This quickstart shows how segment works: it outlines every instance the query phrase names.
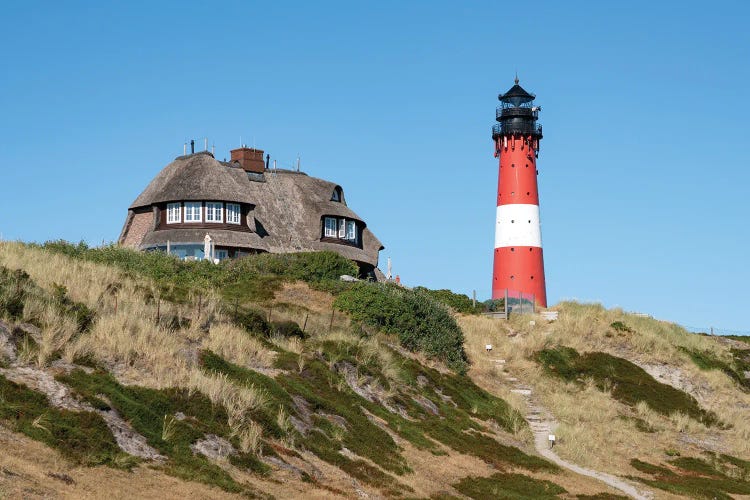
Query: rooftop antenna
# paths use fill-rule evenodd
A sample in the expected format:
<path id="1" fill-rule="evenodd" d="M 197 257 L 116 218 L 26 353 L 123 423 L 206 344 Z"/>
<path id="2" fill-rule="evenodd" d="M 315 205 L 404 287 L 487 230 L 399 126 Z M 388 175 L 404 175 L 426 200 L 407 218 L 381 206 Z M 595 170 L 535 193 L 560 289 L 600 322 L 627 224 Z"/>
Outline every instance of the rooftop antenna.
<path id="1" fill-rule="evenodd" d="M 194 154 L 195 152 L 195 142 L 192 138 L 190 142 L 191 148 L 191 154 Z"/>
<path id="2" fill-rule="evenodd" d="M 187 153 L 186 154 L 187 146 L 187 142 L 185 142 L 183 146 L 183 155 L 184 157 Z"/>
<path id="3" fill-rule="evenodd" d="M 518 79 L 517 69 L 515 72 L 515 81 L 514 79 L 516 86 L 519 82 L 519 77 Z"/>
<path id="4" fill-rule="evenodd" d="M 208 147 L 207 138 L 204 138 L 204 151 L 208 151 Z"/>
<path id="5" fill-rule="evenodd" d="M 298 173 L 300 170 L 300 165 L 301 159 L 299 153 L 298 154 L 297 158 L 297 162 L 296 169 Z"/>
<path id="6" fill-rule="evenodd" d="M 215 144 L 216 143 L 212 142 L 211 154 L 214 155 L 215 151 Z"/>

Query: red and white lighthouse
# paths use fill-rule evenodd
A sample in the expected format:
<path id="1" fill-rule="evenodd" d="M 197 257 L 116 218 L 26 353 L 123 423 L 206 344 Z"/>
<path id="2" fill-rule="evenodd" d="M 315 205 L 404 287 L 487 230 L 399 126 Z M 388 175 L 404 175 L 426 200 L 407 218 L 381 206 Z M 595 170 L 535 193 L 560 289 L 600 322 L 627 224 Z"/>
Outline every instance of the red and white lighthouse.
<path id="1" fill-rule="evenodd" d="M 502 102 L 495 112 L 498 123 L 493 126 L 492 133 L 495 149 L 495 157 L 499 157 L 499 167 L 492 297 L 498 299 L 508 296 L 528 299 L 532 296 L 537 305 L 547 307 L 541 235 L 539 200 L 537 182 L 538 172 L 536 162 L 543 128 L 537 123 L 539 108 L 533 105 L 534 96 L 519 86 L 517 77 L 514 86 L 497 98 Z"/>

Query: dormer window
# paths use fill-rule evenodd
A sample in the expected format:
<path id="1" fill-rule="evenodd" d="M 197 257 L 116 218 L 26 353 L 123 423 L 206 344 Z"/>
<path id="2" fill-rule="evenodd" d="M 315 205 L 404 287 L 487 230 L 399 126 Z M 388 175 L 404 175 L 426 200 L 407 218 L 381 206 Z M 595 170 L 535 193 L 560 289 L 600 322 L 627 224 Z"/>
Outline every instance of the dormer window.
<path id="1" fill-rule="evenodd" d="M 219 202 L 206 202 L 206 222 L 219 223 L 223 223 L 223 203 Z"/>
<path id="2" fill-rule="evenodd" d="M 333 238 L 337 237 L 337 219 L 332 217 L 325 217 L 325 223 L 324 236 Z"/>
<path id="3" fill-rule="evenodd" d="M 202 217 L 201 213 L 202 211 L 202 202 L 185 202 L 184 207 L 185 216 L 184 217 L 185 222 L 202 222 Z"/>
<path id="4" fill-rule="evenodd" d="M 340 202 L 342 202 L 343 198 L 342 190 L 341 187 L 337 186 L 334 190 L 331 199 L 331 201 Z"/>
<path id="5" fill-rule="evenodd" d="M 182 221 L 181 214 L 181 203 L 167 203 L 167 223 L 170 224 L 179 223 Z"/>
<path id="6" fill-rule="evenodd" d="M 356 221 L 348 219 L 333 217 L 324 217 L 323 226 L 323 237 L 325 238 L 334 239 L 353 244 L 359 244 L 359 230 Z"/>
<path id="7" fill-rule="evenodd" d="M 241 220 L 241 213 L 239 204 L 231 203 L 227 203 L 226 208 L 226 213 L 227 223 L 234 224 L 240 224 Z"/>

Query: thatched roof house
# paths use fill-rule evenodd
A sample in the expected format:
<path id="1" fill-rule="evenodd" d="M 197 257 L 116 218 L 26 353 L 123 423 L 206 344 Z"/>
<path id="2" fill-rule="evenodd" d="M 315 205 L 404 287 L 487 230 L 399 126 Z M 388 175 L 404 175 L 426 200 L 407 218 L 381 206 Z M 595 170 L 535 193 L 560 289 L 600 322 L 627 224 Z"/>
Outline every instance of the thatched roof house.
<path id="1" fill-rule="evenodd" d="M 119 239 L 119 244 L 142 250 L 166 250 L 183 258 L 231 258 L 250 253 L 265 252 L 283 253 L 290 252 L 332 250 L 358 263 L 362 275 L 373 275 L 378 265 L 378 255 L 383 246 L 360 217 L 347 206 L 342 188 L 336 184 L 295 171 L 268 169 L 263 160 L 263 151 L 250 148 L 232 150 L 231 162 L 218 162 L 210 152 L 202 152 L 178 157 L 157 175 L 131 205 Z"/>

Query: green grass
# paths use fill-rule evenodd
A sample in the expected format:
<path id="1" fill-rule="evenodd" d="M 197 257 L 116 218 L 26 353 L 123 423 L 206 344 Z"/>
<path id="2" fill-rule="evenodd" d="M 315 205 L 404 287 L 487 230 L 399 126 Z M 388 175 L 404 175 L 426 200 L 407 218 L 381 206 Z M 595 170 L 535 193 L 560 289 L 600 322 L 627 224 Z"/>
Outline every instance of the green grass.
<path id="1" fill-rule="evenodd" d="M 652 464 L 635 459 L 631 460 L 631 466 L 650 477 L 630 477 L 647 485 L 680 495 L 684 495 L 695 498 L 716 499 L 731 499 L 733 495 L 750 495 L 750 483 L 746 481 L 749 462 L 724 455 L 707 454 L 711 461 L 695 457 L 681 457 L 667 462 L 671 467 Z M 741 471 L 741 475 L 737 475 L 737 470 Z"/>
<path id="2" fill-rule="evenodd" d="M 583 383 L 586 378 L 591 379 L 602 390 L 610 390 L 613 398 L 631 407 L 642 401 L 655 411 L 664 415 L 670 415 L 678 411 L 708 426 L 721 425 L 716 415 L 701 408 L 696 400 L 689 394 L 657 381 L 641 368 L 629 361 L 600 352 L 590 352 L 582 355 L 573 349 L 566 347 L 558 347 L 554 349 L 545 349 L 536 353 L 536 359 L 544 368 L 547 373 L 567 381 Z"/>
<path id="3" fill-rule="evenodd" d="M 520 474 L 512 473 L 497 473 L 488 477 L 467 477 L 452 485 L 459 492 L 473 499 L 482 500 L 496 499 L 505 500 L 540 499 L 548 499 L 559 498 L 559 494 L 568 493 L 564 488 L 550 481 L 537 479 Z"/>
<path id="4" fill-rule="evenodd" d="M 75 412 L 52 407 L 44 395 L 8 380 L 0 374 L 0 422 L 13 431 L 22 433 L 33 439 L 44 443 L 56 449 L 74 463 L 88 466 L 105 465 L 116 467 L 130 467 L 137 461 L 122 452 L 101 416 L 92 412 Z"/>

